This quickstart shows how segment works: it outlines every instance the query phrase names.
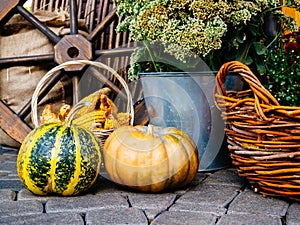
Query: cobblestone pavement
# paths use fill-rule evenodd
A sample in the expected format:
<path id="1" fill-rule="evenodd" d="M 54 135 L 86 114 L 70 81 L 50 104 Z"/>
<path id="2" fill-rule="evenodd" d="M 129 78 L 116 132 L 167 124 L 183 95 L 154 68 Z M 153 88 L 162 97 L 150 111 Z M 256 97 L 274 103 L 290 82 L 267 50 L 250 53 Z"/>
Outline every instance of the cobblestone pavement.
<path id="1" fill-rule="evenodd" d="M 300 224 L 300 204 L 275 198 L 265 197 L 255 193 L 249 189 L 245 180 L 237 176 L 235 168 L 229 168 L 213 172 L 198 173 L 196 178 L 188 188 L 175 191 L 157 194 L 147 194 L 134 192 L 121 188 L 102 176 L 100 176 L 96 184 L 86 193 L 80 196 L 72 197 L 47 197 L 35 196 L 23 187 L 18 178 L 15 165 L 17 154 L 16 150 L 0 147 L 0 224 L 28 224 L 32 225 L 39 224 L 45 225 L 50 224 L 62 224 L 79 225 L 102 224 L 108 225 L 127 224 L 156 225 L 160 224 L 173 225 L 195 224 L 204 225 L 286 225 L 293 225 Z"/>

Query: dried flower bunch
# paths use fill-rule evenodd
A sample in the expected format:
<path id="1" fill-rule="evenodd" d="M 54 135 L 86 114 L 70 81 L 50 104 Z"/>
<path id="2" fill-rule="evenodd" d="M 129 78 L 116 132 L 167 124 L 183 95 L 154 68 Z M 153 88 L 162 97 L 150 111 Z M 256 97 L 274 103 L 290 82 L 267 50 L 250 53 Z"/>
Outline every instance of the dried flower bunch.
<path id="1" fill-rule="evenodd" d="M 117 27 L 119 31 L 130 30 L 131 40 L 138 41 L 158 41 L 163 43 L 164 47 L 164 52 L 173 56 L 178 60 L 185 62 L 187 58 L 194 54 L 204 59 L 211 69 L 218 70 L 220 65 L 229 60 L 238 60 L 248 65 L 254 63 L 259 72 L 264 73 L 265 71 L 262 55 L 266 52 L 266 45 L 267 35 L 264 30 L 265 20 L 267 14 L 272 13 L 278 22 L 290 25 L 286 28 L 295 28 L 296 23 L 292 23 L 292 18 L 286 17 L 281 10 L 280 0 L 254 0 L 252 1 L 240 0 L 139 0 L 135 1 L 129 0 L 115 0 L 119 15 L 125 17 L 124 21 Z M 287 6 L 300 9 L 300 2 L 297 0 L 288 0 L 284 5 Z M 130 71 L 134 73 L 138 71 Z"/>

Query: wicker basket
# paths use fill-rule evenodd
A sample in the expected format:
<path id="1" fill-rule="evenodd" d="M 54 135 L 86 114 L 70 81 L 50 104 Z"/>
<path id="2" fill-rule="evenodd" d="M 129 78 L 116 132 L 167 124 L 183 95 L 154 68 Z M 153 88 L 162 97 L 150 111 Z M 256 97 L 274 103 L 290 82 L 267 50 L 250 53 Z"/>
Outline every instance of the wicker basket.
<path id="1" fill-rule="evenodd" d="M 35 127 L 39 126 L 39 121 L 38 117 L 37 108 L 38 95 L 41 90 L 45 85 L 45 84 L 54 74 L 63 69 L 69 67 L 76 65 L 84 65 L 93 66 L 102 69 L 104 69 L 112 74 L 120 83 L 123 87 L 127 97 L 127 104 L 126 113 L 128 113 L 130 118 L 129 125 L 133 125 L 134 117 L 134 112 L 131 94 L 126 82 L 116 71 L 104 64 L 100 62 L 91 61 L 87 60 L 75 60 L 73 61 L 69 61 L 61 64 L 48 71 L 42 78 L 37 85 L 32 97 L 31 108 L 32 106 L 32 120 Z M 103 144 L 107 137 L 112 133 L 114 129 L 104 130 L 106 129 L 91 129 L 93 133 L 97 136 L 103 146 Z M 84 105 L 78 105 L 77 103 L 77 107 L 81 107 Z M 97 72 L 95 75 L 100 76 Z"/>
<path id="2" fill-rule="evenodd" d="M 295 200 L 300 200 L 300 107 L 285 106 L 281 106 L 277 101 L 263 86 L 258 79 L 247 66 L 237 61 L 233 61 L 223 65 L 217 73 L 215 91 L 214 89 L 216 106 L 222 111 L 222 117 L 226 123 L 226 133 L 228 141 L 228 146 L 233 164 L 237 168 L 239 176 L 246 177 L 254 191 L 271 196 L 279 196 Z M 226 77 L 230 71 L 238 73 L 249 86 L 248 90 L 236 92 L 226 90 L 224 84 Z"/>

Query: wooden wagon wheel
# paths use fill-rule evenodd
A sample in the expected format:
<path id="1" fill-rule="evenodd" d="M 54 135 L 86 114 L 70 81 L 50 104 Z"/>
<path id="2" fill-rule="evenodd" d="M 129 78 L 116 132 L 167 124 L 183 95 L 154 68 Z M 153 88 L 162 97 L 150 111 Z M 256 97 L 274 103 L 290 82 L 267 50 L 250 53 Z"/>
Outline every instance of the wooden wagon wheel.
<path id="1" fill-rule="evenodd" d="M 13 15 L 18 13 L 44 34 L 54 46 L 54 54 L 48 54 L 27 56 L 23 56 L 7 58 L 0 58 L 0 68 L 5 68 L 15 66 L 23 66 L 36 65 L 42 63 L 53 63 L 60 64 L 67 61 L 81 59 L 90 60 L 94 60 L 101 55 L 106 54 L 118 54 L 118 56 L 125 52 L 126 53 L 132 51 L 132 49 L 108 50 L 95 50 L 93 47 L 93 43 L 101 32 L 103 32 L 110 24 L 113 20 L 117 18 L 116 9 L 114 9 L 105 17 L 103 21 L 96 26 L 86 37 L 78 33 L 77 4 L 77 0 L 69 0 L 70 14 L 70 33 L 62 37 L 57 36 L 57 35 L 31 13 L 23 7 L 26 0 L 0 0 L 0 26 L 3 26 Z M 30 114 L 31 110 L 30 106 L 31 100 L 25 104 L 23 108 L 17 113 L 11 110 L 4 102 L 0 100 L 0 127 L 11 137 L 21 143 L 32 128 L 23 120 Z M 60 71 L 54 76 L 40 92 L 39 101 L 43 98 L 56 83 L 60 80 L 64 73 Z M 70 67 L 65 72 L 70 74 L 72 76 L 73 86 L 73 90 L 77 89 L 78 73 L 83 71 L 84 67 L 85 66 L 78 65 Z M 78 98 L 74 90 L 73 98 L 76 102 Z"/>

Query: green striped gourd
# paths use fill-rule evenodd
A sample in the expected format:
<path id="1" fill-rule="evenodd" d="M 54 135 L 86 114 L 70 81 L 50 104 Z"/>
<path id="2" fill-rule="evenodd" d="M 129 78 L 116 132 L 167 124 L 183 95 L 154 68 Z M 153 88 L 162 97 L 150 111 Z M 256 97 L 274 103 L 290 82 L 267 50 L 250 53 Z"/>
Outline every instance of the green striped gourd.
<path id="1" fill-rule="evenodd" d="M 64 123 L 48 123 L 39 126 L 30 132 L 22 144 L 17 159 L 17 169 L 20 180 L 25 186 L 29 190 L 35 194 L 42 195 L 52 194 L 65 195 L 75 195 L 88 189 L 97 179 L 100 169 L 101 159 L 100 146 L 94 134 L 86 129 L 70 124 L 70 122 Z"/>

